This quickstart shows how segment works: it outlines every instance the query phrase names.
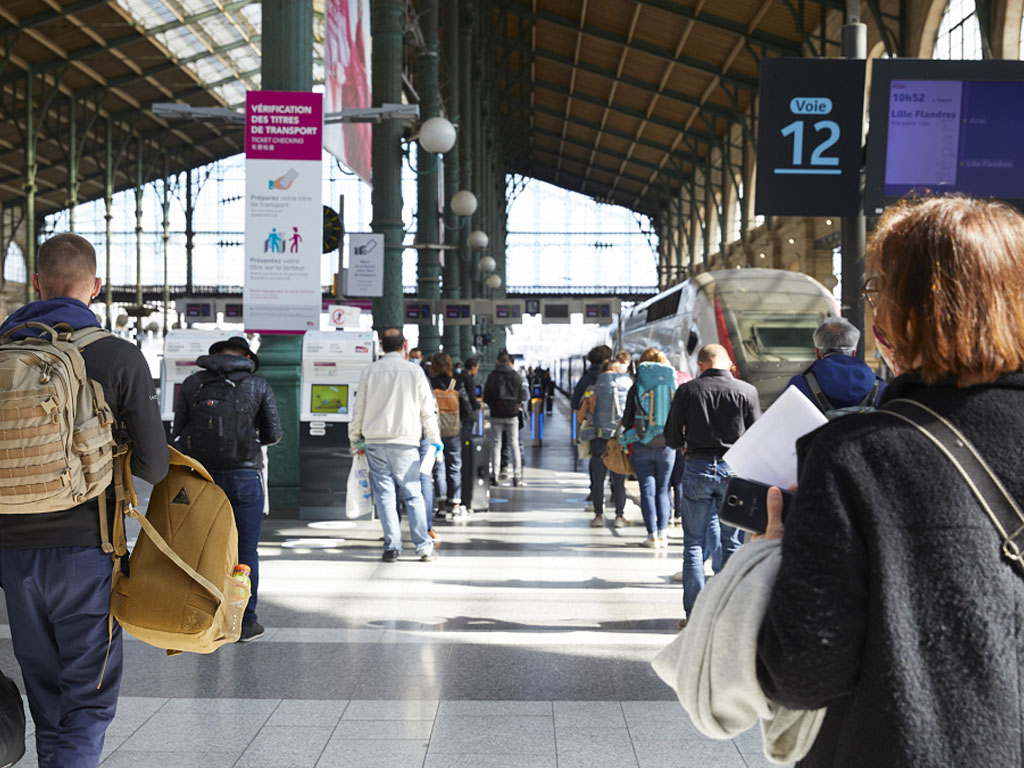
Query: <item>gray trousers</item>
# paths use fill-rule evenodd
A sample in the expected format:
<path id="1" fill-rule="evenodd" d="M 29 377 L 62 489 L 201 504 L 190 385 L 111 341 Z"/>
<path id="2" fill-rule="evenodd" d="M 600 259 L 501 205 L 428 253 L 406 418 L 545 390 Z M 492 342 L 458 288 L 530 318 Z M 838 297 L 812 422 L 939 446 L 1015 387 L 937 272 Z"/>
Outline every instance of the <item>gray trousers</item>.
<path id="1" fill-rule="evenodd" d="M 491 439 L 492 443 L 491 456 L 492 467 L 491 475 L 496 478 L 500 469 L 501 455 L 502 434 L 506 434 L 512 451 L 513 473 L 513 478 L 517 480 L 522 479 L 522 457 L 520 448 L 519 427 L 519 421 L 517 417 L 509 418 L 497 418 L 491 417 Z"/>

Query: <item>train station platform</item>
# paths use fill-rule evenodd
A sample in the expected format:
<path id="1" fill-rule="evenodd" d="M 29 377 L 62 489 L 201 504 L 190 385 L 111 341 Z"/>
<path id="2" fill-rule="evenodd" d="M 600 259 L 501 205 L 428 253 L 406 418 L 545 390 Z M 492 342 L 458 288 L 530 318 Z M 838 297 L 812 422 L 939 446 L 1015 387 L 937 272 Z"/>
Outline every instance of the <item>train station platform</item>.
<path id="1" fill-rule="evenodd" d="M 260 641 L 223 647 L 211 656 L 185 655 L 172 658 L 126 635 L 124 680 L 118 715 L 107 733 L 105 768 L 254 768 L 258 766 L 376 768 L 748 768 L 767 766 L 756 731 L 724 743 L 701 737 L 648 661 L 673 638 L 681 610 L 681 586 L 671 578 L 681 565 L 681 538 L 674 538 L 668 551 L 640 548 L 645 533 L 636 511 L 628 528 L 589 528 L 585 461 L 576 469 L 567 429 L 567 408 L 561 395 L 554 415 L 547 418 L 544 446 L 526 448 L 526 488 L 495 487 L 490 510 L 462 522 L 437 524 L 442 543 L 437 561 L 421 563 L 409 547 L 397 563 L 382 563 L 380 527 L 376 522 L 268 520 L 261 545 L 260 620 L 268 630 Z M 5 617 L 0 617 L 0 666 L 19 681 Z M 32 743 L 23 766 L 36 765 Z"/>

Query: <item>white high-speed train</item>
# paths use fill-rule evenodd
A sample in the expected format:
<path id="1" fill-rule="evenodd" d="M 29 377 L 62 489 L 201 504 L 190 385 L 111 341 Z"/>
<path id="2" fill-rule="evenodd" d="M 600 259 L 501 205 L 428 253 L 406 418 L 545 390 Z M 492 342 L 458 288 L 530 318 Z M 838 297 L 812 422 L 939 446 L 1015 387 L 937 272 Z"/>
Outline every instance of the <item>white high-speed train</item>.
<path id="1" fill-rule="evenodd" d="M 702 273 L 640 304 L 623 315 L 621 346 L 635 357 L 651 346 L 664 350 L 674 368 L 698 376 L 697 353 L 707 343 L 719 343 L 729 351 L 741 378 L 753 384 L 759 392 L 762 408 L 767 408 L 781 393 L 792 376 L 804 370 L 815 358 L 812 332 L 828 317 L 838 315 L 838 307 L 832 295 L 817 281 L 805 274 L 775 269 L 733 269 Z"/>

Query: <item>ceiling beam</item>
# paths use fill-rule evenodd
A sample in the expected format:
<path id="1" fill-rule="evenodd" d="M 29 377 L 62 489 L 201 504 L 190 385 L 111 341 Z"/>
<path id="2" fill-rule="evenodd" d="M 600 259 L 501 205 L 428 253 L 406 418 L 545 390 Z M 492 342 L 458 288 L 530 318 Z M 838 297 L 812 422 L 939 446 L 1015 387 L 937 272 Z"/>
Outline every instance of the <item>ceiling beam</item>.
<path id="1" fill-rule="evenodd" d="M 746 42 L 758 45 L 767 50 L 771 50 L 786 56 L 802 56 L 802 40 L 794 40 L 781 36 L 749 28 L 747 24 L 685 6 L 677 0 L 642 0 L 643 5 L 665 11 L 692 21 L 699 25 L 729 32 L 738 35 Z"/>

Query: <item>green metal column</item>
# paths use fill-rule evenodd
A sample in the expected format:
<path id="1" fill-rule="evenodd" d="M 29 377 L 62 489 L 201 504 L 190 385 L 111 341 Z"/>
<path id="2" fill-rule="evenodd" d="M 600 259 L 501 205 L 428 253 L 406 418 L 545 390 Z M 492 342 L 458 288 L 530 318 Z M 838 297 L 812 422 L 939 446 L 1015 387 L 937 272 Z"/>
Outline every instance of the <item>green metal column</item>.
<path id="1" fill-rule="evenodd" d="M 296 513 L 298 508 L 300 479 L 298 441 L 302 336 L 291 334 L 266 334 L 262 337 L 259 351 L 260 372 L 273 387 L 284 432 L 282 441 L 269 449 L 269 492 L 272 511 L 286 515 Z M 265 0 L 262 4 L 262 35 L 261 86 L 264 90 L 307 91 L 312 90 L 313 36 L 313 0 Z"/>
<path id="2" fill-rule="evenodd" d="M 168 333 L 170 296 L 169 285 L 169 272 L 170 206 L 169 157 L 165 150 L 163 158 L 163 194 L 161 207 L 162 213 L 163 290 L 162 299 L 163 306 L 162 319 L 162 334 L 165 338 Z"/>
<path id="3" fill-rule="evenodd" d="M 463 141 L 460 123 L 459 82 L 459 0 L 444 0 L 444 57 L 447 68 L 447 77 L 445 81 L 444 96 L 449 121 L 459 129 L 459 141 Z M 457 227 L 458 221 L 450 211 L 450 200 L 459 189 L 460 177 L 459 149 L 454 149 L 445 156 L 444 168 L 445 221 Z M 445 251 L 442 292 L 443 298 L 457 298 L 461 297 L 459 252 L 455 248 Z M 466 359 L 462 356 L 460 327 L 445 324 L 443 336 L 443 348 L 455 359 Z M 446 226 L 445 239 L 446 245 L 459 246 L 459 231 Z"/>
<path id="4" fill-rule="evenodd" d="M 475 181 L 472 152 L 472 141 L 473 127 L 477 120 L 477 114 L 474 110 L 472 98 L 475 91 L 471 66 L 472 58 L 473 32 L 475 24 L 475 3 L 471 0 L 463 0 L 459 40 L 459 63 L 460 139 L 456 148 L 459 152 L 460 188 L 478 194 L 478 190 L 474 189 Z M 457 260 L 460 274 L 460 289 L 462 298 L 471 298 L 476 295 L 473 280 L 473 269 L 468 241 L 468 233 L 472 224 L 459 216 L 459 223 Z M 472 355 L 473 327 L 463 325 L 459 330 L 459 356 L 464 360 Z"/>
<path id="5" fill-rule="evenodd" d="M 36 158 L 36 139 L 38 128 L 35 122 L 33 88 L 34 74 L 30 66 L 26 72 L 26 97 L 25 166 L 26 180 L 24 186 L 26 214 L 26 238 L 25 259 L 27 273 L 25 291 L 25 299 L 27 303 L 33 300 L 32 276 L 35 272 L 36 236 L 35 202 L 37 165 Z"/>
<path id="6" fill-rule="evenodd" d="M 438 157 L 417 143 L 417 213 L 418 225 L 417 239 L 418 268 L 417 295 L 422 298 L 440 299 L 440 252 L 436 247 L 440 240 L 438 213 Z M 439 114 L 438 70 L 439 66 L 438 23 L 438 0 L 421 0 L 418 8 L 420 23 L 425 45 L 417 58 L 417 86 L 420 97 L 420 119 L 424 121 Z M 435 322 L 431 320 L 419 325 L 419 345 L 427 358 L 439 350 L 439 336 Z"/>
<path id="7" fill-rule="evenodd" d="M 113 154 L 113 146 L 112 123 L 109 117 L 106 122 L 105 149 L 104 187 L 105 231 L 105 302 L 106 324 L 107 330 L 113 330 L 112 305 L 112 248 L 111 244 L 112 232 L 112 200 L 114 183 L 115 165 Z"/>
<path id="8" fill-rule="evenodd" d="M 143 305 L 142 272 L 143 199 L 144 195 L 143 176 L 143 144 L 140 136 L 137 141 L 136 176 L 135 195 L 136 207 L 135 211 L 136 219 L 135 235 L 136 239 L 136 307 L 140 312 Z M 142 315 L 136 315 L 136 324 L 137 342 L 141 346 Z"/>
<path id="9" fill-rule="evenodd" d="M 70 95 L 69 100 L 69 143 L 67 151 L 68 191 L 67 205 L 68 215 L 68 231 L 75 232 L 75 212 L 78 200 L 78 193 L 80 188 L 79 175 L 79 165 L 80 155 L 78 150 L 77 129 L 77 112 L 75 95 Z"/>
<path id="10" fill-rule="evenodd" d="M 375 329 L 381 332 L 389 328 L 401 328 L 403 321 L 403 296 L 402 275 L 403 235 L 400 143 L 402 128 L 398 120 L 385 120 L 373 126 L 372 142 L 373 170 L 372 206 L 373 210 L 372 232 L 385 234 L 385 249 L 383 283 L 383 297 L 373 299 L 373 320 Z M 402 47 L 403 29 L 402 18 L 403 0 L 372 0 L 372 91 L 374 108 L 386 103 L 400 103 L 402 98 Z"/>

